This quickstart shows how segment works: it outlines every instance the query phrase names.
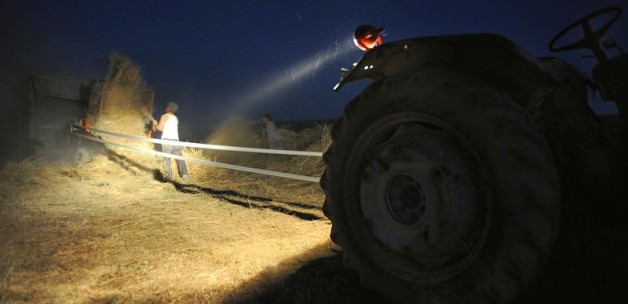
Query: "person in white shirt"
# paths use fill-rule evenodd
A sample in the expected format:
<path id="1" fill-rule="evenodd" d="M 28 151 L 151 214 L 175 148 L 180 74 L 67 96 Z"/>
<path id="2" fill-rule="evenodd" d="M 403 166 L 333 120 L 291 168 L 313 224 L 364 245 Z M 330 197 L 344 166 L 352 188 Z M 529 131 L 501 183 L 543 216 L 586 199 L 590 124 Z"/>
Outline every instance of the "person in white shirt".
<path id="1" fill-rule="evenodd" d="M 178 109 L 178 105 L 173 102 L 169 102 L 165 108 L 165 112 L 160 118 L 159 122 L 155 121 L 156 129 L 162 132 L 161 140 L 179 141 L 178 126 L 179 122 L 177 117 L 175 114 Z M 164 144 L 162 144 L 162 152 L 181 156 L 182 147 Z M 179 159 L 176 159 L 177 166 L 180 177 L 185 180 L 189 179 L 185 162 Z M 170 180 L 172 179 L 171 159 L 168 157 L 164 157 L 163 162 L 164 168 L 166 175 L 165 177 Z"/>

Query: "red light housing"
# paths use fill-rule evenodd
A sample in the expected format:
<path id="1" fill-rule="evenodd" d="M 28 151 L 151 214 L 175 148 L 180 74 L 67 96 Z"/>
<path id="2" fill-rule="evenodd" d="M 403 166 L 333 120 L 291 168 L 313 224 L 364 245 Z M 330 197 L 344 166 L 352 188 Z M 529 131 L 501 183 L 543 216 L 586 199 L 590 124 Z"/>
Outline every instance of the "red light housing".
<path id="1" fill-rule="evenodd" d="M 360 49 L 364 51 L 370 50 L 377 46 L 382 44 L 382 36 L 384 29 L 382 28 L 378 29 L 370 25 L 359 25 L 356 29 L 354 33 L 354 44 Z"/>

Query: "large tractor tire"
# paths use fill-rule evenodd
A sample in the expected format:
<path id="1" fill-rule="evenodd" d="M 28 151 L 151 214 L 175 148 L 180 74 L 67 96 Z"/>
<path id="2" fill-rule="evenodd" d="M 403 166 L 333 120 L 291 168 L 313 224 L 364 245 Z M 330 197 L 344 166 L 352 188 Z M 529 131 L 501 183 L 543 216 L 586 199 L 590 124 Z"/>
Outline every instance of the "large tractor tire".
<path id="1" fill-rule="evenodd" d="M 388 78 L 372 84 L 358 97 L 346 106 L 344 116 L 336 122 L 332 130 L 333 142 L 325 154 L 326 171 L 320 182 L 327 196 L 323 210 L 333 223 L 331 238 L 343 248 L 345 264 L 358 272 L 364 284 L 402 303 L 505 303 L 514 299 L 540 271 L 550 256 L 559 229 L 560 207 L 560 189 L 559 180 L 550 149 L 530 118 L 509 96 L 482 82 L 451 71 L 438 70 Z"/>

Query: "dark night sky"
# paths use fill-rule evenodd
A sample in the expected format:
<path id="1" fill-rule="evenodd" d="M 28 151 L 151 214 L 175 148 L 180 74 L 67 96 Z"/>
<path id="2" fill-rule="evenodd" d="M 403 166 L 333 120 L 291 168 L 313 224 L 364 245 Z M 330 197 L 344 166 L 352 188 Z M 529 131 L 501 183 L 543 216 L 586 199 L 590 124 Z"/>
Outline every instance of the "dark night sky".
<path id="1" fill-rule="evenodd" d="M 172 100 L 180 102 L 182 123 L 197 126 L 210 126 L 237 110 L 255 120 L 262 112 L 271 112 L 277 120 L 332 118 L 341 115 L 344 104 L 360 91 L 364 84 L 351 84 L 336 94 L 331 89 L 339 77 L 338 69 L 360 59 L 361 52 L 356 49 L 345 50 L 345 46 L 357 24 L 369 23 L 384 27 L 387 33 L 385 42 L 414 37 L 456 33 L 493 32 L 510 38 L 536 56 L 550 55 L 546 45 L 555 33 L 576 19 L 596 9 L 611 5 L 620 5 L 624 10 L 624 15 L 607 36 L 614 38 L 628 51 L 628 6 L 625 0 L 566 0 L 544 1 L 516 0 L 494 1 L 481 0 L 473 1 L 371 1 L 117 1 L 4 1 L 0 6 L 1 29 L 0 44 L 0 102 L 7 103 L 7 90 L 30 73 L 52 74 L 98 78 L 104 78 L 109 54 L 114 51 L 127 55 L 140 65 L 147 84 L 156 91 L 156 102 L 158 107 Z M 580 58 L 588 52 L 581 50 L 557 54 L 589 72 L 594 59 Z M 614 106 L 594 100 L 594 108 L 601 113 L 611 111 Z M 320 62 L 317 69 L 299 68 L 311 63 Z M 248 101 L 252 107 L 238 106 Z"/>

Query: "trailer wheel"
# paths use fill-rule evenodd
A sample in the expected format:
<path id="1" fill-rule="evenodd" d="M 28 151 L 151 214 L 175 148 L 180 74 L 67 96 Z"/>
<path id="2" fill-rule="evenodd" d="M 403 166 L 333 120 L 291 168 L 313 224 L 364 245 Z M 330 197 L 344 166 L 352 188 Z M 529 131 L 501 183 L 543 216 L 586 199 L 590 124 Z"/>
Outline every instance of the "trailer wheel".
<path id="1" fill-rule="evenodd" d="M 332 130 L 333 142 L 325 154 L 326 171 L 320 183 L 326 194 L 324 211 L 332 221 L 332 239 L 342 246 L 345 264 L 358 272 L 366 285 L 401 302 L 416 303 L 505 303 L 512 300 L 542 268 L 549 257 L 557 235 L 560 215 L 558 174 L 547 144 L 525 112 L 506 95 L 480 81 L 450 71 L 424 71 L 411 76 L 403 75 L 376 82 L 346 106 L 344 116 L 336 122 Z"/>

